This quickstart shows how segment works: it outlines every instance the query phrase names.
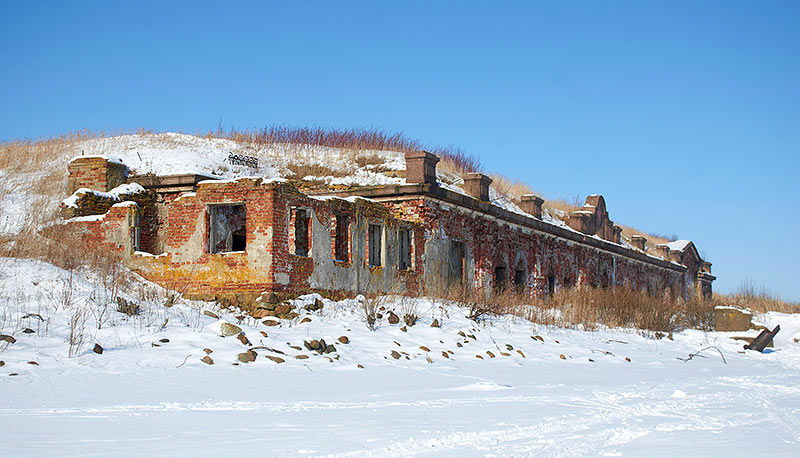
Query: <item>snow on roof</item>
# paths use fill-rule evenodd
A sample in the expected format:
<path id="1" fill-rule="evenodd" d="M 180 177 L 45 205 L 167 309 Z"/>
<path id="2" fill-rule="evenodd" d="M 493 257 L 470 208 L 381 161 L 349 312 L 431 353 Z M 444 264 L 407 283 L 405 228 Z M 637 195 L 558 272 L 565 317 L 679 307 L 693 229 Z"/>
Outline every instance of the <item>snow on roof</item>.
<path id="1" fill-rule="evenodd" d="M 682 252 L 685 251 L 688 246 L 692 242 L 688 240 L 678 240 L 664 244 L 663 245 L 663 246 L 667 246 L 670 250 L 674 250 Z"/>
<path id="2" fill-rule="evenodd" d="M 278 177 L 270 178 L 266 178 L 258 176 L 240 176 L 240 177 L 224 179 L 217 179 L 203 180 L 198 182 L 197 185 L 204 184 L 216 184 L 235 183 L 241 180 L 254 179 L 261 179 L 263 184 L 267 184 L 279 182 L 286 182 L 287 180 L 283 178 Z"/>
<path id="3" fill-rule="evenodd" d="M 65 220 L 64 223 L 79 222 L 86 222 L 99 221 L 104 220 L 105 214 L 101 214 L 97 215 L 92 215 L 75 217 Z"/>
<path id="4" fill-rule="evenodd" d="M 76 191 L 69 197 L 63 200 L 62 203 L 65 207 L 77 208 L 77 199 L 86 194 L 94 194 L 102 198 L 107 198 L 113 200 L 121 200 L 120 195 L 127 194 L 135 194 L 145 192 L 145 189 L 137 183 L 131 183 L 129 184 L 123 184 L 107 192 L 98 191 L 87 188 L 81 188 Z"/>
<path id="5" fill-rule="evenodd" d="M 727 306 L 716 306 L 715 309 L 718 310 L 735 310 L 743 313 L 752 315 L 752 311 L 749 308 L 741 307 L 733 305 L 729 305 Z"/>
<path id="6" fill-rule="evenodd" d="M 102 155 L 81 155 L 75 157 L 69 161 L 70 163 L 74 161 L 79 159 L 92 158 L 97 158 L 106 159 L 109 163 L 113 163 L 121 165 L 125 165 L 122 158 L 116 156 Z"/>

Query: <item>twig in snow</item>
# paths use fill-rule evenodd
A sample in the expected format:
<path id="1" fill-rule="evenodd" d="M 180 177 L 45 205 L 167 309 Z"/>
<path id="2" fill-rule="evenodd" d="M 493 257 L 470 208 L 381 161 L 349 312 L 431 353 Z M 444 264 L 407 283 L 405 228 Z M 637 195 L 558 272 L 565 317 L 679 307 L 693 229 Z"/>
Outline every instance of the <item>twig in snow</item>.
<path id="1" fill-rule="evenodd" d="M 191 355 L 187 355 L 183 362 L 179 365 L 175 367 L 178 368 L 179 368 L 183 366 Z"/>
<path id="2" fill-rule="evenodd" d="M 597 349 L 592 349 L 591 351 L 594 353 L 600 353 L 605 355 L 614 356 L 614 354 L 608 351 Z"/>
<path id="3" fill-rule="evenodd" d="M 724 364 L 728 364 L 723 354 L 719 348 L 715 346 L 708 346 L 694 353 L 689 354 L 687 358 L 682 358 L 678 357 L 677 359 L 687 362 L 697 356 L 701 356 L 704 357 L 704 356 L 700 354 L 702 352 L 706 350 L 713 349 L 717 350 L 720 355 L 722 359 Z"/>

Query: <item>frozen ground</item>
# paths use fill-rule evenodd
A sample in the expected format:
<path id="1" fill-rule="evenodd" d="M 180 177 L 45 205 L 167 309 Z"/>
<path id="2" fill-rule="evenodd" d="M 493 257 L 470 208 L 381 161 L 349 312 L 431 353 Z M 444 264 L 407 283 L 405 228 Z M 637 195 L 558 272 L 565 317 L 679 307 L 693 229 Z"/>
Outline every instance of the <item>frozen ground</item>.
<path id="1" fill-rule="evenodd" d="M 382 305 L 397 311 L 415 309 L 422 318 L 406 332 L 382 319 L 374 331 L 367 329 L 358 300 L 324 301 L 324 308 L 272 327 L 223 312 L 219 320 L 201 313 L 213 305 L 183 301 L 168 309 L 159 304 L 168 294 L 150 285 L 142 284 L 121 295 L 142 304 L 142 314 L 131 318 L 112 309 L 103 316 L 103 304 L 110 298 L 109 281 L 31 261 L 0 259 L 0 333 L 13 335 L 17 342 L 0 346 L 0 456 L 415 456 L 761 456 L 797 456 L 800 449 L 800 343 L 800 317 L 772 313 L 758 318 L 768 326 L 782 325 L 774 349 L 766 353 L 740 352 L 741 343 L 721 333 L 683 331 L 670 340 L 646 338 L 625 329 L 590 332 L 536 326 L 519 319 L 496 318 L 477 324 L 465 318 L 462 309 L 429 301 L 387 298 Z M 219 337 L 220 322 L 239 323 L 258 354 L 254 362 L 233 366 L 238 354 L 249 348 L 235 337 Z M 79 309 L 85 311 L 84 343 L 77 356 L 67 358 L 69 321 Z M 303 348 L 303 341 L 321 338 L 335 345 L 337 352 L 321 355 Z M 213 349 L 214 366 L 200 362 L 204 348 Z M 679 359 L 712 345 L 721 350 L 709 349 L 687 362 Z M 295 302 L 298 307 L 314 302 L 314 295 Z M 90 350 L 97 341 L 106 349 L 101 355 Z M 278 364 L 266 358 L 269 354 L 286 360 Z M 441 328 L 429 327 L 433 318 L 441 321 Z M 339 344 L 339 336 L 347 336 L 351 343 Z M 43 316 L 23 318 L 29 312 Z M 65 290 L 73 293 L 65 303 Z"/>

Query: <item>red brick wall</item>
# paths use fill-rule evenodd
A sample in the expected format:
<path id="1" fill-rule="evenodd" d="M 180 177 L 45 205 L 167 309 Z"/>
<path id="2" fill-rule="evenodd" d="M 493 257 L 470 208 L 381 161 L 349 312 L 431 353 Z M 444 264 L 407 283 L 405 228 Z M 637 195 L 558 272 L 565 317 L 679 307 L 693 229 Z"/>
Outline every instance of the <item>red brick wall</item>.
<path id="1" fill-rule="evenodd" d="M 527 229 L 473 212 L 461 211 L 452 205 L 429 198 L 384 203 L 394 215 L 420 221 L 429 240 L 434 233 L 443 232 L 448 239 L 464 242 L 468 251 L 472 253 L 475 268 L 473 282 L 476 287 L 488 287 L 494 285 L 494 269 L 501 262 L 506 265 L 507 284 L 513 284 L 513 275 L 516 261 L 521 257 L 527 261 L 526 287 L 534 294 L 542 297 L 548 291 L 548 276 L 555 277 L 556 287 L 583 285 L 606 287 L 614 285 L 623 285 L 656 292 L 667 292 L 676 286 L 681 293 L 686 293 L 682 271 L 668 269 L 612 254 L 596 248 Z M 416 251 L 425 250 L 423 243 Z"/>
<path id="2" fill-rule="evenodd" d="M 98 191 L 105 192 L 110 190 L 119 185 L 124 183 L 128 173 L 127 167 L 121 164 L 110 162 L 107 158 L 99 156 L 86 156 L 76 158 L 71 161 L 68 166 L 69 177 L 68 180 L 68 193 L 72 194 L 77 190 L 81 188 L 87 188 Z"/>

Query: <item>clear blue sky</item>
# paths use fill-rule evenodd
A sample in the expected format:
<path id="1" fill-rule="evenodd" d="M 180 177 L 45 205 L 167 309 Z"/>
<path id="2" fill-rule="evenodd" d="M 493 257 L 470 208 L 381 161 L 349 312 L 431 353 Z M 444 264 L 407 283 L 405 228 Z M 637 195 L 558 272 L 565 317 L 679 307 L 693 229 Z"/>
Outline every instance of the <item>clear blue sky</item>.
<path id="1" fill-rule="evenodd" d="M 714 266 L 717 290 L 730 291 L 747 278 L 791 300 L 800 300 L 798 241 L 800 188 L 800 2 L 560 2 L 129 2 L 5 2 L 0 3 L 0 139 L 43 136 L 73 129 L 136 128 L 199 130 L 223 125 L 247 128 L 276 124 L 382 128 L 438 145 L 454 144 L 480 157 L 487 170 L 525 179 L 547 198 L 603 193 L 613 219 L 651 232 L 672 233 L 693 240 Z"/>

